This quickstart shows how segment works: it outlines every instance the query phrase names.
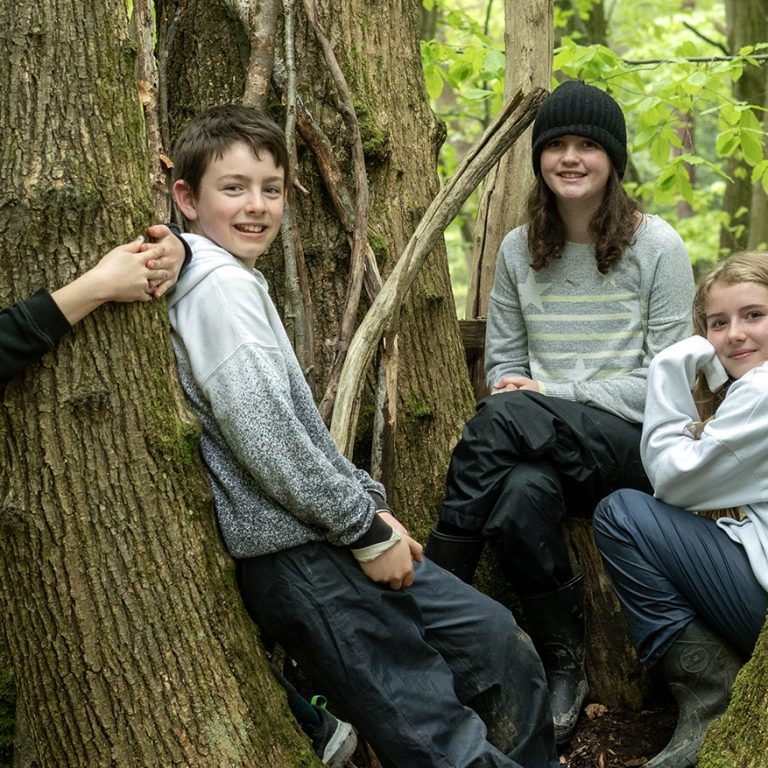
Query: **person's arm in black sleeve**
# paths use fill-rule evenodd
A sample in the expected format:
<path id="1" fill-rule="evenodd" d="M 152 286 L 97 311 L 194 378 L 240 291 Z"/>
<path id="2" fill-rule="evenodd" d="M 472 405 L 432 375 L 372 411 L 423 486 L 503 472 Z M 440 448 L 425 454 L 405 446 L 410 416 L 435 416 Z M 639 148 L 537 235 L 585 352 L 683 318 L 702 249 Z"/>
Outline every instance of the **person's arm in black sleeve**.
<path id="1" fill-rule="evenodd" d="M 112 249 L 95 266 L 73 281 L 52 293 L 41 289 L 28 298 L 0 312 L 0 388 L 4 388 L 11 379 L 54 347 L 71 327 L 104 303 L 111 301 L 126 302 L 156 298 L 175 283 L 187 252 L 186 244 L 163 225 L 155 225 L 148 230 L 154 242 L 145 243 L 143 238 Z"/>
<path id="2" fill-rule="evenodd" d="M 61 339 L 72 327 L 51 296 L 45 289 L 40 289 L 30 297 L 0 312 L 0 388 L 4 388 L 11 379 L 25 368 L 38 360 L 58 343 Z"/>

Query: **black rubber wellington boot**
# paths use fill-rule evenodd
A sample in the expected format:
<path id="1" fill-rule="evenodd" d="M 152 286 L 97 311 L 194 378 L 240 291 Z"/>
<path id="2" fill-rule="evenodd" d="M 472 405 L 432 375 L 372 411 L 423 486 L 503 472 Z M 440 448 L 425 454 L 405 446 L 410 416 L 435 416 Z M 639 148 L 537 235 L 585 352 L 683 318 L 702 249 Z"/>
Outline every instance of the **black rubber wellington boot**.
<path id="1" fill-rule="evenodd" d="M 469 535 L 455 535 L 444 533 L 438 530 L 438 526 L 433 526 L 428 538 L 424 552 L 429 559 L 455 575 L 467 584 L 471 584 L 485 543 L 481 538 Z"/>
<path id="2" fill-rule="evenodd" d="M 542 660 L 548 682 L 556 743 L 561 744 L 568 741 L 575 727 L 588 690 L 585 669 L 585 637 L 583 575 L 578 574 L 562 587 L 555 591 L 521 599 L 527 629 Z"/>
<path id="3" fill-rule="evenodd" d="M 697 756 L 705 730 L 709 723 L 720 716 L 727 708 L 734 680 L 743 663 L 741 658 L 731 646 L 699 619 L 694 619 L 670 646 L 661 660 L 661 670 L 679 707 L 678 723 L 670 740 L 664 750 L 645 764 L 644 768 L 692 768 L 697 765 Z"/>

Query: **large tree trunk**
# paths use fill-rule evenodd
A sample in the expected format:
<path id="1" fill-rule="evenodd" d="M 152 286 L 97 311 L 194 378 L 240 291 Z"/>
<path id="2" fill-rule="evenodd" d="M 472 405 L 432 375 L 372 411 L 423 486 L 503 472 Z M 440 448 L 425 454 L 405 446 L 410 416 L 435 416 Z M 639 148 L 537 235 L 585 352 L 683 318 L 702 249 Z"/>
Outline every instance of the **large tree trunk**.
<path id="1" fill-rule="evenodd" d="M 269 675 L 254 629 L 242 610 L 230 562 L 222 550 L 196 454 L 196 433 L 181 407 L 162 307 L 108 307 L 85 321 L 59 351 L 8 389 L 3 402 L 0 481 L 4 625 L 38 761 L 44 765 L 284 765 L 315 764 Z M 154 216 L 149 202 L 147 164 L 126 18 L 83 0 L 61 9 L 44 3 L 0 1 L 0 22 L 18 44 L 0 66 L 6 96 L 0 124 L 4 207 L 0 208 L 0 235 L 3 240 L 0 300 L 7 302 L 42 284 L 57 287 L 83 270 L 111 245 L 138 233 Z M 321 4 L 318 16 L 349 83 L 362 133 L 370 191 L 368 240 L 385 274 L 400 253 L 437 187 L 436 154 L 442 135 L 424 93 L 418 45 L 419 3 L 411 0 L 374 4 L 351 0 Z M 443 253 L 433 255 L 406 302 L 400 324 L 396 430 L 390 425 L 382 469 L 396 507 L 418 535 L 424 536 L 439 501 L 448 454 L 472 405 Z M 283 110 L 267 87 L 275 28 L 282 25 L 282 2 L 191 2 L 158 2 L 161 135 L 166 151 L 185 119 L 209 102 L 244 101 L 266 105 L 279 119 Z M 328 379 L 349 277 L 348 228 L 332 213 L 310 140 L 302 133 L 297 176 L 309 193 L 296 202 L 315 317 L 316 392 L 321 394 Z M 296 7 L 298 86 L 308 113 L 339 151 L 338 164 L 353 198 L 347 134 L 336 105 L 337 97 L 302 7 Z M 284 290 L 282 256 L 276 251 L 263 266 L 280 307 Z M 283 72 L 272 77 L 284 96 Z"/>
<path id="2" fill-rule="evenodd" d="M 753 191 L 751 180 L 751 169 L 741 157 L 732 157 L 726 162 L 726 171 L 732 180 L 726 185 L 722 208 L 729 218 L 729 224 L 720 228 L 720 249 L 728 253 L 746 248 L 750 242 L 749 228 Z M 743 47 L 764 39 L 768 29 L 768 23 L 765 0 L 725 0 L 729 52 L 735 54 Z M 768 80 L 764 67 L 746 65 L 742 76 L 733 84 L 733 94 L 735 99 L 762 106 L 766 101 L 766 84 Z"/>
<path id="3" fill-rule="evenodd" d="M 231 565 L 220 544 L 196 449 L 196 431 L 181 408 L 163 306 L 109 306 L 84 321 L 59 349 L 7 388 L 0 411 L 0 597 L 4 630 L 39 766 L 293 766 L 315 764 L 309 743 L 299 736 L 266 666 L 256 635 L 236 592 Z M 110 245 L 136 235 L 155 217 L 150 204 L 145 140 L 134 72 L 135 56 L 122 6 L 80 1 L 65 4 L 0 0 L 0 24 L 10 42 L 0 64 L 4 108 L 0 112 L 0 240 L 0 301 L 5 304 L 41 285 L 57 287 L 89 267 Z"/>

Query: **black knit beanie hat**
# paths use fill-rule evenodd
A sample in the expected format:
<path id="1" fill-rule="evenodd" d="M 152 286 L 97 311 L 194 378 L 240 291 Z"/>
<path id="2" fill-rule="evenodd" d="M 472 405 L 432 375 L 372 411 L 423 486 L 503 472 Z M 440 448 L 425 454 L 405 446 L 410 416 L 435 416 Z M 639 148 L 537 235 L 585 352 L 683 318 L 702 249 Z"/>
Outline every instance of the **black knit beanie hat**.
<path id="1" fill-rule="evenodd" d="M 536 115 L 532 136 L 532 161 L 535 174 L 540 171 L 540 157 L 543 149 L 551 140 L 564 135 L 575 135 L 591 138 L 602 146 L 610 158 L 620 178 L 624 175 L 627 161 L 626 130 L 624 116 L 617 102 L 605 92 L 580 80 L 563 82 L 546 99 Z"/>

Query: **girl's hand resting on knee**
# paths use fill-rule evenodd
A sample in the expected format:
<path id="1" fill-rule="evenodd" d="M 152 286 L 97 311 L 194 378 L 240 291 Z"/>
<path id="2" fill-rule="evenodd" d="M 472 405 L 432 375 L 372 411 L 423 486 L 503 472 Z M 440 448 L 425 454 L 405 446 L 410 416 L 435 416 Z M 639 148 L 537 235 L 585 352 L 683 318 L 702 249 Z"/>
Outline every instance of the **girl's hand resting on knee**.
<path id="1" fill-rule="evenodd" d="M 493 386 L 492 394 L 496 394 L 502 392 L 520 390 L 539 392 L 540 390 L 538 382 L 527 377 L 521 376 L 504 376 L 497 382 Z"/>

